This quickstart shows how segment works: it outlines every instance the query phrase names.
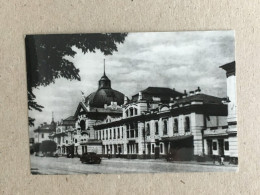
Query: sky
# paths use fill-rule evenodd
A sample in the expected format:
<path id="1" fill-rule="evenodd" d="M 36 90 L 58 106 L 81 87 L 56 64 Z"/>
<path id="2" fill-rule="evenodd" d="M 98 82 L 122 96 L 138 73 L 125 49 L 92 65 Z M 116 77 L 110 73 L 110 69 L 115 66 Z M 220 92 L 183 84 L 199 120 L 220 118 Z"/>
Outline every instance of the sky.
<path id="1" fill-rule="evenodd" d="M 74 63 L 75 66 L 80 69 L 81 81 L 71 81 L 64 79 L 57 79 L 54 84 L 44 87 L 40 87 L 34 90 L 37 103 L 45 107 L 42 112 L 34 111 L 29 111 L 29 116 L 36 119 L 34 127 L 30 127 L 30 131 L 36 128 L 43 122 L 50 123 L 53 111 L 55 121 L 59 121 L 73 115 L 82 97 L 81 90 L 86 96 L 98 89 L 98 82 L 103 73 L 103 60 L 106 59 L 106 74 L 111 81 L 112 88 L 123 93 L 130 98 L 135 94 L 149 86 L 175 88 L 175 90 L 182 92 L 185 90 L 189 91 L 194 90 L 199 86 L 203 93 L 220 97 L 226 97 L 226 73 L 219 66 L 235 60 L 235 48 L 234 31 L 190 31 L 186 32 L 167 32 L 145 33 L 129 33 L 123 44 L 118 44 L 118 51 L 109 56 L 105 56 L 98 50 L 94 53 L 88 53 L 84 54 L 79 48 L 72 47 L 77 53 L 74 57 L 64 56 L 67 59 Z"/>

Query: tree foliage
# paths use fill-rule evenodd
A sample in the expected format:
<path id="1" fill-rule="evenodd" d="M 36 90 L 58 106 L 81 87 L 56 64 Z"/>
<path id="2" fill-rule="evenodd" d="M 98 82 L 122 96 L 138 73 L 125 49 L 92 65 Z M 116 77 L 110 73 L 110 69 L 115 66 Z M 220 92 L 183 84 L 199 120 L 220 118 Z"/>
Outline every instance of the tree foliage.
<path id="1" fill-rule="evenodd" d="M 44 153 L 50 152 L 52 153 L 56 151 L 57 145 L 54 141 L 50 140 L 46 140 L 42 142 L 40 146 L 40 151 Z"/>
<path id="2" fill-rule="evenodd" d="M 69 80 L 80 80 L 79 69 L 75 67 L 73 63 L 63 57 L 68 56 L 74 57 L 76 52 L 72 50 L 72 46 L 76 46 L 77 48 L 81 49 L 83 53 L 92 52 L 99 50 L 105 55 L 111 55 L 115 51 L 117 51 L 117 44 L 123 43 L 127 34 L 125 33 L 103 33 L 98 34 L 64 34 L 60 35 L 56 34 L 52 35 L 29 35 L 25 37 L 26 49 L 27 79 L 28 97 L 28 109 L 41 111 L 44 107 L 38 104 L 35 100 L 35 96 L 32 90 L 40 86 L 46 86 L 50 84 L 55 82 L 55 79 L 60 78 L 65 78 Z M 30 126 L 33 126 L 35 120 L 29 117 L 29 122 Z"/>
<path id="3" fill-rule="evenodd" d="M 34 143 L 33 148 L 34 152 L 38 153 L 40 150 L 40 145 L 42 144 L 38 143 Z"/>

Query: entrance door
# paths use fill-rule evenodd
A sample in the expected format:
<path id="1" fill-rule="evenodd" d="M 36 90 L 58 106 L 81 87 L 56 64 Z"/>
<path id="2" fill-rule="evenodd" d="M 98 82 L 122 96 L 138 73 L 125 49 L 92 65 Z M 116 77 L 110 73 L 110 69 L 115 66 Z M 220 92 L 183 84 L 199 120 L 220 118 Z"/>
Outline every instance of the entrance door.
<path id="1" fill-rule="evenodd" d="M 212 140 L 207 140 L 208 151 L 208 155 L 212 155 L 213 151 L 212 153 Z"/>
<path id="2" fill-rule="evenodd" d="M 222 139 L 220 139 L 218 140 L 219 144 L 219 154 L 220 156 L 224 155 L 224 140 Z"/>

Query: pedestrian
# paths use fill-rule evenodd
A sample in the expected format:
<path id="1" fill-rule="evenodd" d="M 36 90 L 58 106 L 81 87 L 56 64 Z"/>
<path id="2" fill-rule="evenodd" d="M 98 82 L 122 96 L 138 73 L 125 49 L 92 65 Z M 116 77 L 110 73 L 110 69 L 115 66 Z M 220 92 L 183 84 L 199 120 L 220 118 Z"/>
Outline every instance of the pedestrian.
<path id="1" fill-rule="evenodd" d="M 108 149 L 108 159 L 110 159 L 110 149 Z"/>
<path id="2" fill-rule="evenodd" d="M 220 160 L 220 164 L 223 165 L 224 165 L 224 155 L 221 155 Z"/>

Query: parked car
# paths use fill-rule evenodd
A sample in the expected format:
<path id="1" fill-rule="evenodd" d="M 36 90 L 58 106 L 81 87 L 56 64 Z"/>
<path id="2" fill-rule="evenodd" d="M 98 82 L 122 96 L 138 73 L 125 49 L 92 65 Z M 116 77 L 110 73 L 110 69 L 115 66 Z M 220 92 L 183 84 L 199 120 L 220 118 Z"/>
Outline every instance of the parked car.
<path id="1" fill-rule="evenodd" d="M 86 152 L 88 153 L 84 153 L 80 158 L 80 161 L 83 163 L 96 164 L 94 163 L 99 164 L 101 163 L 101 159 L 96 153 L 92 152 Z"/>

